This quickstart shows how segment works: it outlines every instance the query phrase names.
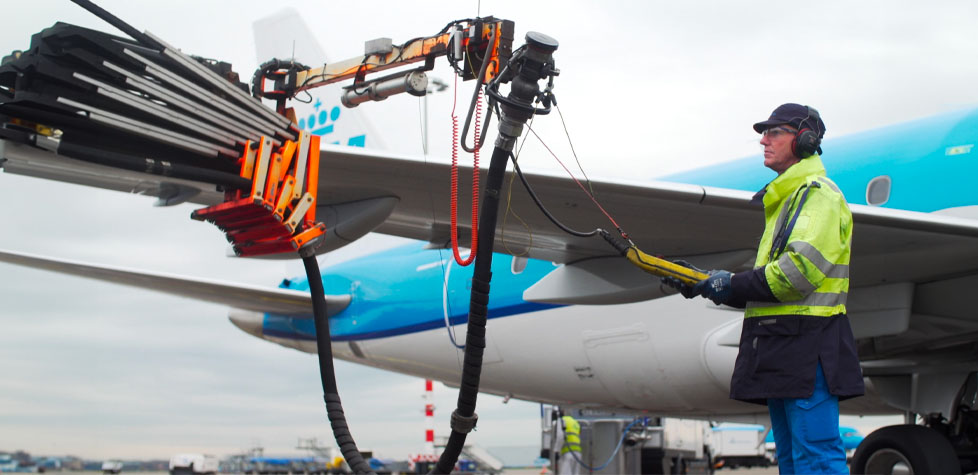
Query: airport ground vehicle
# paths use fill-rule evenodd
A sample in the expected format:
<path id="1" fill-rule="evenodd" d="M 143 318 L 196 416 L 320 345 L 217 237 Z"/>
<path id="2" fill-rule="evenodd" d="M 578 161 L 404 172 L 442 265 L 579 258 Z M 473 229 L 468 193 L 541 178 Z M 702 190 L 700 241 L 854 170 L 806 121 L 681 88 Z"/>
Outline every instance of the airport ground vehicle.
<path id="1" fill-rule="evenodd" d="M 770 466 L 774 460 L 767 453 L 764 436 L 768 431 L 764 425 L 722 423 L 710 429 L 708 438 L 712 457 L 712 463 L 715 468 L 763 467 Z"/>
<path id="2" fill-rule="evenodd" d="M 711 452 L 708 433 L 709 425 L 707 421 L 662 417 L 652 417 L 626 411 L 609 411 L 586 408 L 565 408 L 564 413 L 575 418 L 580 425 L 581 456 L 575 458 L 575 462 L 581 465 L 581 473 L 615 474 L 620 473 L 700 473 L 711 470 Z M 553 406 L 544 405 L 541 414 L 541 458 L 550 459 L 550 466 L 554 467 L 561 453 L 563 432 L 559 426 L 560 420 L 555 418 Z"/>
<path id="3" fill-rule="evenodd" d="M 169 462 L 169 471 L 171 475 L 198 475 L 203 474 L 212 475 L 218 471 L 219 461 L 217 457 L 211 455 L 192 453 L 186 453 L 173 455 Z"/>
<path id="4" fill-rule="evenodd" d="M 101 464 L 101 469 L 104 474 L 118 474 L 122 472 L 123 466 L 123 462 L 118 460 L 106 460 Z"/>

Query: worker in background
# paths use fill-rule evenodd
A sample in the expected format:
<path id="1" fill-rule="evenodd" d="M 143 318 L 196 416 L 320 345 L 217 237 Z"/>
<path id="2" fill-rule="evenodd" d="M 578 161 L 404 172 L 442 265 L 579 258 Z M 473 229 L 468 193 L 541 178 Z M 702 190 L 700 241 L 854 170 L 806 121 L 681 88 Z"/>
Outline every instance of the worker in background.
<path id="1" fill-rule="evenodd" d="M 768 405 L 781 473 L 848 473 L 846 457 L 839 431 L 839 400 L 864 394 L 864 386 L 857 353 L 845 306 L 849 283 L 849 258 L 853 223 L 848 204 L 836 185 L 827 178 L 820 156 L 825 125 L 815 108 L 791 103 L 778 106 L 768 119 L 752 125 L 761 136 L 765 165 L 779 175 L 754 196 L 754 201 L 764 206 L 765 225 L 753 270 L 734 273 L 722 270 L 709 271 L 709 277 L 689 287 L 674 279 L 667 279 L 668 284 L 678 288 L 687 299 L 700 295 L 720 304 L 746 309 L 740 343 L 731 383 L 731 399 Z"/>
<path id="2" fill-rule="evenodd" d="M 563 411 L 558 409 L 557 415 L 558 419 L 557 424 L 558 430 L 555 439 L 562 440 L 562 446 L 557 463 L 557 475 L 579 475 L 581 466 L 579 461 L 581 458 L 580 435 L 580 424 L 576 419 L 571 416 L 563 414 Z"/>

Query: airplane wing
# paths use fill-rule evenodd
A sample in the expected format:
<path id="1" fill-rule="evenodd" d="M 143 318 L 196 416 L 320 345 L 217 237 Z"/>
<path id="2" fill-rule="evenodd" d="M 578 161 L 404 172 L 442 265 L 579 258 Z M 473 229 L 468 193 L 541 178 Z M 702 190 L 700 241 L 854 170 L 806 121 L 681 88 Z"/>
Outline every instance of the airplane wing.
<path id="1" fill-rule="evenodd" d="M 854 233 L 849 313 L 867 375 L 906 371 L 913 365 L 973 360 L 968 349 L 978 337 L 978 322 L 967 312 L 971 307 L 969 290 L 978 286 L 978 220 L 942 215 L 853 205 Z M 450 241 L 449 164 L 388 153 L 328 145 L 322 149 L 318 212 L 331 233 L 320 253 L 340 246 L 372 231 L 427 241 L 442 247 Z M 640 248 L 651 253 L 685 258 L 705 268 L 746 269 L 753 264 L 757 240 L 763 227 L 761 210 L 750 203 L 752 193 L 666 182 L 594 179 L 590 181 L 597 198 Z M 599 237 L 581 238 L 568 235 L 549 222 L 517 183 L 502 204 L 495 251 L 550 260 L 563 265 L 525 292 L 525 300 L 570 304 L 614 304 L 656 298 L 669 294 L 658 282 L 630 265 Z M 162 204 L 171 204 L 164 192 L 177 190 L 177 199 L 210 204 L 221 195 L 210 185 L 103 167 L 60 157 L 33 147 L 0 141 L 0 155 L 5 171 L 113 189 L 159 195 Z M 6 254 L 2 259 L 129 284 L 145 280 L 146 287 L 260 311 L 297 312 L 309 299 L 288 291 L 209 283 L 197 289 L 199 281 Z M 582 231 L 611 225 L 570 178 L 544 173 L 526 173 L 528 180 L 551 212 L 567 225 Z M 459 209 L 468 210 L 466 193 L 460 193 Z M 469 224 L 461 224 L 461 236 L 470 236 Z"/>
<path id="2" fill-rule="evenodd" d="M 326 223 L 329 234 L 318 252 L 333 250 L 372 231 L 426 241 L 442 247 L 450 242 L 449 164 L 355 147 L 323 145 L 317 214 Z M 762 210 L 750 203 L 750 192 L 667 182 L 591 179 L 596 197 L 639 247 L 647 252 L 674 258 L 683 257 L 705 268 L 746 269 L 752 265 L 763 224 Z M 619 303 L 663 296 L 657 283 L 616 256 L 614 250 L 599 237 L 582 238 L 563 233 L 539 211 L 519 182 L 507 176 L 504 183 L 514 183 L 509 202 L 504 199 L 497 227 L 496 252 L 519 254 L 563 264 L 548 283 L 544 280 L 531 300 L 558 303 Z M 851 205 L 855 225 L 851 281 L 853 289 L 902 282 L 925 283 L 978 270 L 978 220 L 865 206 Z M 221 195 L 213 185 L 112 168 L 63 157 L 31 146 L 0 140 L 0 159 L 6 172 L 157 196 L 163 205 L 186 201 L 209 205 L 220 201 Z M 614 228 L 571 178 L 552 174 L 525 172 L 526 177 L 549 210 L 566 225 L 585 232 L 596 227 Z M 462 213 L 459 234 L 463 242 L 471 235 L 467 211 Z M 459 210 L 469 210 L 468 193 L 459 193 Z M 464 190 L 471 168 L 460 167 L 461 186 Z M 577 295 L 552 294 L 557 287 L 574 288 Z M 168 193 L 181 193 L 176 201 Z"/>
<path id="3" fill-rule="evenodd" d="M 296 290 L 271 288 L 172 275 L 89 264 L 73 261 L 49 258 L 28 254 L 0 250 L 0 261 L 32 268 L 46 270 L 166 293 L 258 312 L 297 316 L 312 316 L 312 303 L 308 293 Z M 327 314 L 333 315 L 343 310 L 350 302 L 350 295 L 327 296 Z"/>

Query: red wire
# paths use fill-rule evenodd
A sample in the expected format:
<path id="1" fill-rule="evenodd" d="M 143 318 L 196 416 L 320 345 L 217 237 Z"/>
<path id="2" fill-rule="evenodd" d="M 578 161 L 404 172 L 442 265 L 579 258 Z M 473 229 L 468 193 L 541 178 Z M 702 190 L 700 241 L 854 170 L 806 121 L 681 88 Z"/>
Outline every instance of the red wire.
<path id="1" fill-rule="evenodd" d="M 538 140 L 564 169 L 573 180 L 585 193 L 598 208 L 609 220 L 622 235 L 623 237 L 628 238 L 627 234 L 622 231 L 621 228 L 611 215 L 606 211 L 591 193 L 573 174 L 563 163 L 557 156 L 546 144 L 532 128 L 528 129 L 535 135 Z"/>
<path id="2" fill-rule="evenodd" d="M 463 260 L 460 255 L 458 244 L 457 211 L 458 193 L 458 167 L 457 163 L 458 149 L 458 119 L 455 113 L 457 98 L 457 90 L 458 78 L 456 74 L 455 81 L 455 94 L 453 98 L 452 121 L 452 153 L 451 176 L 451 198 L 450 202 L 451 216 L 451 237 L 454 259 L 460 266 L 467 266 L 473 262 L 477 251 L 478 239 L 478 196 L 480 171 L 479 166 L 479 136 L 481 113 L 481 101 L 482 93 L 481 87 L 476 100 L 474 132 L 474 155 L 472 201 L 472 213 L 471 218 L 472 224 L 471 239 L 472 243 L 469 256 Z"/>

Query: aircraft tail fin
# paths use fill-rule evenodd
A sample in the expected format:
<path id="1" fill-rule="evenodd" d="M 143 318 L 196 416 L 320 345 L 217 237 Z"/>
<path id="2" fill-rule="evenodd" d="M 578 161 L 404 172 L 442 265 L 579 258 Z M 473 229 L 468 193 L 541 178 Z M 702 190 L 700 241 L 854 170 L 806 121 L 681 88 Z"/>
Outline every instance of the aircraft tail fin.
<path id="1" fill-rule="evenodd" d="M 291 103 L 295 107 L 299 128 L 323 137 L 323 143 L 363 147 L 384 150 L 388 148 L 380 136 L 360 110 L 343 108 L 340 103 L 341 88 L 338 84 L 319 88 L 307 93 L 302 93 Z M 328 58 L 314 35 L 297 10 L 288 7 L 254 22 L 253 29 L 257 59 L 260 64 L 272 59 L 286 60 L 291 59 L 310 67 L 326 64 Z"/>

